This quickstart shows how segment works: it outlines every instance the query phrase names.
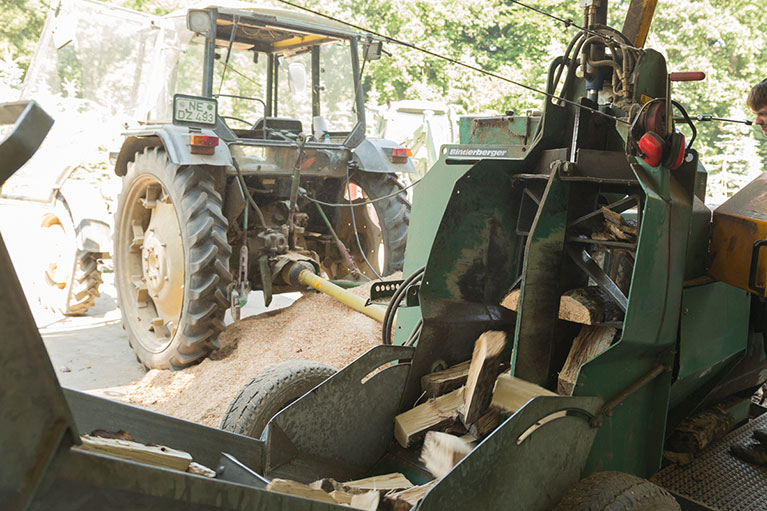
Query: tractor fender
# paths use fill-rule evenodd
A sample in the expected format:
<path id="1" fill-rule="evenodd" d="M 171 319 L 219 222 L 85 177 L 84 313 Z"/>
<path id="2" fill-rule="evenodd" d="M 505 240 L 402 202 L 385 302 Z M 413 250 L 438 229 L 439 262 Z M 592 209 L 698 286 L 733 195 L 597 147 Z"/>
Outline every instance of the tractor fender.
<path id="1" fill-rule="evenodd" d="M 58 191 L 56 198 L 70 214 L 76 237 L 77 249 L 82 251 L 106 254 L 110 253 L 112 245 L 111 222 L 105 200 L 94 186 L 86 182 L 67 179 Z"/>
<path id="2" fill-rule="evenodd" d="M 365 138 L 352 152 L 353 160 L 364 171 L 376 173 L 414 173 L 415 169 L 412 158 L 408 157 L 406 163 L 393 163 L 390 157 L 392 149 L 397 148 L 401 148 L 402 146 L 392 141 L 379 138 Z"/>
<path id="3" fill-rule="evenodd" d="M 163 147 L 170 161 L 175 164 L 184 165 L 198 165 L 229 166 L 233 165 L 231 154 L 227 145 L 221 139 L 213 155 L 207 155 L 191 154 L 189 140 L 189 128 L 184 126 L 169 125 L 162 125 L 148 126 L 140 130 L 132 130 L 122 135 L 126 136 L 119 153 L 115 166 L 115 174 L 122 177 L 127 173 L 127 164 L 134 160 L 135 154 L 147 147 Z M 198 132 L 203 135 L 218 136 L 213 130 L 203 128 Z"/>

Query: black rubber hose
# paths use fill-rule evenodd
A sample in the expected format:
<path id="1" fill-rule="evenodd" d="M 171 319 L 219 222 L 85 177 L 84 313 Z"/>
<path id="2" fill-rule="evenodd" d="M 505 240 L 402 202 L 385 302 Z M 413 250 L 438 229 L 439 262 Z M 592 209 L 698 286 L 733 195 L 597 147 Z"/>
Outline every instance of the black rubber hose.
<path id="1" fill-rule="evenodd" d="M 397 289 L 388 304 L 385 312 L 382 329 L 382 344 L 392 344 L 391 331 L 396 313 L 409 285 L 413 284 L 422 278 L 425 267 L 421 267 L 413 273 L 399 285 Z"/>

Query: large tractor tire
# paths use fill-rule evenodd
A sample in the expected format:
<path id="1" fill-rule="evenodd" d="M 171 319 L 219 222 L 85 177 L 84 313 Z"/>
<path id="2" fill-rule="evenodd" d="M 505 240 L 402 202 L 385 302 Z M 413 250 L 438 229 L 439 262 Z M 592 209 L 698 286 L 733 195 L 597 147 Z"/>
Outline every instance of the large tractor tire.
<path id="1" fill-rule="evenodd" d="M 77 249 L 76 234 L 70 214 L 62 202 L 57 201 L 55 207 L 50 211 L 44 214 L 41 220 L 42 238 L 44 242 L 43 263 L 43 288 L 40 294 L 40 299 L 43 306 L 55 312 L 67 315 L 82 315 L 95 305 L 95 298 L 100 296 L 99 287 L 103 282 L 98 263 L 99 254 Z"/>
<path id="2" fill-rule="evenodd" d="M 181 166 L 171 163 L 164 152 L 155 148 L 148 148 L 136 155 L 123 179 L 115 218 L 114 251 L 115 280 L 123 323 L 130 343 L 140 361 L 148 368 L 179 369 L 196 362 L 218 346 L 217 337 L 224 328 L 224 314 L 228 306 L 227 289 L 232 280 L 229 268 L 231 248 L 226 239 L 227 221 L 221 212 L 222 198 L 214 186 L 212 170 L 203 166 Z"/>
<path id="3" fill-rule="evenodd" d="M 335 374 L 336 370 L 323 364 L 302 360 L 294 360 L 273 365 L 265 369 L 245 385 L 230 405 L 222 421 L 221 429 L 256 438 L 260 437 L 268 422 L 281 410 Z"/>
<path id="4" fill-rule="evenodd" d="M 680 511 L 681 507 L 668 491 L 646 480 L 629 474 L 617 472 L 599 472 L 585 478 L 572 487 L 553 511 Z"/>
<path id="5" fill-rule="evenodd" d="M 368 261 L 382 277 L 403 269 L 411 206 L 407 199 L 403 186 L 394 175 L 388 174 L 357 171 L 350 178 L 350 182 L 362 190 L 364 197 L 352 202 L 363 202 L 380 197 L 396 194 L 386 199 L 380 200 L 366 206 L 342 207 L 340 212 L 337 231 L 339 237 L 350 252 L 360 270 L 370 277 L 375 277 L 360 253 L 354 231 L 355 222 L 360 243 Z M 331 275 L 334 279 L 342 277 L 347 271 L 341 262 Z M 381 247 L 383 251 L 382 265 L 378 260 Z M 350 209 L 354 209 L 354 223 L 351 217 Z"/>

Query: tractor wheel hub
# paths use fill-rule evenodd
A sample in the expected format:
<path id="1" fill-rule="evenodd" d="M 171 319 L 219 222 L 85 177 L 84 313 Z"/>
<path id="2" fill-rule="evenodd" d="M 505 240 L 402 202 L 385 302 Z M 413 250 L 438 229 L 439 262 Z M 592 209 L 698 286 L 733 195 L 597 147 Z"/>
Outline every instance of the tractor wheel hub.
<path id="1" fill-rule="evenodd" d="M 151 295 L 156 295 L 160 293 L 169 279 L 168 270 L 169 265 L 167 255 L 166 246 L 153 231 L 149 231 L 145 237 L 142 252 L 142 268 L 144 276 L 146 280 L 147 289 Z"/>

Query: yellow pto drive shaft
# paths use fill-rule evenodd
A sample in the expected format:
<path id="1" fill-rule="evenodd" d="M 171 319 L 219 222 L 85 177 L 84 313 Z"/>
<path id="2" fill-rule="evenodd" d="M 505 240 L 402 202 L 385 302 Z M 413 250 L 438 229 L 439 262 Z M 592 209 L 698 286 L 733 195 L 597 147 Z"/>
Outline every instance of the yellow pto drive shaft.
<path id="1" fill-rule="evenodd" d="M 311 264 L 303 262 L 296 262 L 285 266 L 282 272 L 282 276 L 285 281 L 297 287 L 304 286 L 312 288 L 330 296 L 357 311 L 360 312 L 377 321 L 383 323 L 386 308 L 378 305 L 366 305 L 366 300 L 339 286 L 315 274 L 314 270 Z"/>

